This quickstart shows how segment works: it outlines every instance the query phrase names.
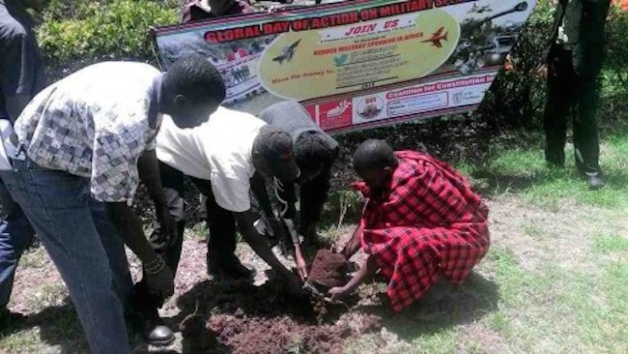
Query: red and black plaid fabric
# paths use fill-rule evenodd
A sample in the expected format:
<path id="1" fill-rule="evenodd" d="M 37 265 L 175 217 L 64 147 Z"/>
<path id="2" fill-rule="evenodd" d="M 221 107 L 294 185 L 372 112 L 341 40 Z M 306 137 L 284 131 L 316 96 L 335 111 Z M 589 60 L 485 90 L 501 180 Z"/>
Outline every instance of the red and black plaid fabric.
<path id="1" fill-rule="evenodd" d="M 490 244 L 487 219 L 489 210 L 461 174 L 445 163 L 427 155 L 411 151 L 401 151 L 394 153 L 400 162 L 386 187 L 378 191 L 371 191 L 362 183 L 356 185 L 367 199 L 361 222 L 364 229 L 362 237 L 362 247 L 366 253 L 373 255 L 383 275 L 389 279 L 387 293 L 395 311 L 399 311 L 424 295 L 441 275 L 455 283 L 462 283 L 477 263 L 484 257 Z"/>

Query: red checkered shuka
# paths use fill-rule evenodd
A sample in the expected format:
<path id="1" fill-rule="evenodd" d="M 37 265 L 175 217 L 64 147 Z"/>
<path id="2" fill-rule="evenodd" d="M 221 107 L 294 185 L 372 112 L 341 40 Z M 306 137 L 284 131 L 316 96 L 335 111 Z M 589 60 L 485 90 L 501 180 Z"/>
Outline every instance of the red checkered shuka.
<path id="1" fill-rule="evenodd" d="M 355 184 L 367 200 L 361 222 L 364 229 L 361 240 L 364 251 L 373 256 L 383 275 L 389 279 L 387 294 L 395 311 L 399 311 L 423 296 L 441 275 L 455 284 L 463 282 L 477 263 L 485 256 L 490 244 L 487 220 L 488 209 L 463 176 L 451 166 L 428 155 L 412 151 L 400 151 L 395 153 L 399 163 L 386 187 L 378 191 L 372 191 L 363 183 Z"/>

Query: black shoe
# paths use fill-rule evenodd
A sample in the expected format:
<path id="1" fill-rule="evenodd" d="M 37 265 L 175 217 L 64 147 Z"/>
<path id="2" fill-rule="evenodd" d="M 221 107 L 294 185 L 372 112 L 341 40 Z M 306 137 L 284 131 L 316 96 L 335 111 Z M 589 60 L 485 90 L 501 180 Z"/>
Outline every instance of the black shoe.
<path id="1" fill-rule="evenodd" d="M 587 182 L 590 190 L 598 190 L 604 187 L 605 183 L 603 179 L 600 175 L 594 175 L 592 176 L 587 176 Z"/>
<path id="2" fill-rule="evenodd" d="M 252 279 L 255 273 L 255 269 L 251 266 L 242 264 L 235 256 L 233 259 L 220 261 L 209 261 L 207 266 L 208 270 L 208 274 L 211 280 L 216 280 L 225 278 L 236 279 Z"/>
<path id="3" fill-rule="evenodd" d="M 170 344 L 176 339 L 173 331 L 163 323 L 163 321 L 159 316 L 158 311 L 155 309 L 150 311 L 131 311 L 125 315 L 130 329 L 141 334 L 146 343 L 153 346 L 166 346 Z"/>
<path id="4" fill-rule="evenodd" d="M 149 330 L 146 336 L 147 343 L 153 346 L 167 346 L 175 340 L 175 336 L 173 331 L 168 327 L 162 324 L 157 324 L 153 325 L 149 325 Z"/>

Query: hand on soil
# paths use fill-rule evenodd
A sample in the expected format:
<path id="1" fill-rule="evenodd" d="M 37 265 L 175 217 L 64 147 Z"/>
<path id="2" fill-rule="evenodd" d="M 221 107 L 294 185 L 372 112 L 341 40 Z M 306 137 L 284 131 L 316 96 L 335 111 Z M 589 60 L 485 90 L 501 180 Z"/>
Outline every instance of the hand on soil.
<path id="1" fill-rule="evenodd" d="M 155 274 L 146 274 L 147 281 L 150 293 L 162 299 L 166 299 L 174 294 L 174 277 L 171 270 L 168 266 L 164 266 L 162 270 Z"/>
<path id="2" fill-rule="evenodd" d="M 328 295 L 330 295 L 329 300 L 330 302 L 335 303 L 339 302 L 348 295 L 348 291 L 343 287 L 333 287 L 335 288 L 331 288 L 328 292 Z"/>

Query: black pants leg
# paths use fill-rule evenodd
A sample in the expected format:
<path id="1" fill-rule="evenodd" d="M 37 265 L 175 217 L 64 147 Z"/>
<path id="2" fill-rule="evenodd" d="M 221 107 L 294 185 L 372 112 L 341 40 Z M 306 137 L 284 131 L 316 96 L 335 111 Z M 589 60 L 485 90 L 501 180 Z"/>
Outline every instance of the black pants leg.
<path id="1" fill-rule="evenodd" d="M 576 93 L 577 105 L 577 109 L 574 115 L 573 129 L 574 135 L 574 144 L 576 161 L 576 165 L 580 173 L 590 176 L 594 176 L 601 173 L 599 165 L 599 142 L 597 121 L 596 116 L 599 99 L 599 82 L 596 76 L 578 75 L 578 92 Z"/>
<path id="2" fill-rule="evenodd" d="M 176 223 L 177 239 L 175 243 L 171 245 L 162 243 L 161 230 L 158 226 L 149 237 L 149 241 L 152 247 L 164 260 L 175 275 L 177 269 L 181 254 L 185 221 L 184 188 L 184 174 L 181 172 L 165 164 L 160 163 L 160 176 L 167 205 L 170 214 Z M 153 311 L 162 306 L 163 302 L 149 293 L 146 282 L 145 274 L 143 271 L 143 278 L 135 287 L 136 305 L 140 310 Z"/>
<path id="3" fill-rule="evenodd" d="M 206 196 L 207 222 L 209 230 L 209 236 L 207 240 L 207 264 L 214 263 L 220 263 L 224 260 L 235 256 L 236 242 L 236 222 L 233 213 L 219 206 L 216 201 L 211 186 L 211 181 L 192 178 L 193 182 L 200 192 Z"/>
<path id="4" fill-rule="evenodd" d="M 573 100 L 572 94 L 575 74 L 574 74 L 571 51 L 568 51 L 558 45 L 554 45 L 551 49 L 548 57 L 547 100 L 544 115 L 544 126 L 546 137 L 545 158 L 548 163 L 559 166 L 563 166 L 565 159 L 564 148 L 566 140 L 567 122 L 568 117 L 573 109 Z"/>
<path id="5" fill-rule="evenodd" d="M 303 184 L 300 189 L 300 220 L 299 233 L 305 237 L 309 237 L 314 235 L 307 235 L 308 229 L 316 225 L 320 218 L 324 204 L 327 200 L 330 183 L 332 164 L 330 163 L 325 165 L 319 175 L 310 181 Z M 310 243 L 316 240 L 308 240 Z"/>

